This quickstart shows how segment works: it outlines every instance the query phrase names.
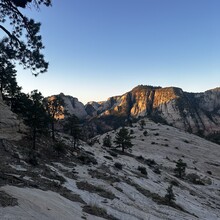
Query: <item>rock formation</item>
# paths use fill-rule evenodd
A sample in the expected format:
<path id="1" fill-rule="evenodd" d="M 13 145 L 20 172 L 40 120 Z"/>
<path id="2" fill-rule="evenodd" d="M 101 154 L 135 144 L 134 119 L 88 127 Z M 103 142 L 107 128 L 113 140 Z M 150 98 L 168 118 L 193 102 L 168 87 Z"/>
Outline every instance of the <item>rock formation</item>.
<path id="1" fill-rule="evenodd" d="M 0 139 L 14 140 L 18 140 L 22 137 L 22 133 L 25 132 L 26 129 L 22 121 L 18 119 L 17 115 L 12 112 L 9 107 L 5 104 L 4 103 L 2 99 L 2 95 L 0 93 Z"/>
<path id="2" fill-rule="evenodd" d="M 98 103 L 88 103 L 85 108 L 90 110 L 89 114 L 94 116 L 97 115 L 98 119 L 112 116 L 123 117 L 125 119 L 143 117 L 149 117 L 159 122 L 163 122 L 178 128 L 195 133 L 198 133 L 206 135 L 212 134 L 220 131 L 220 88 L 218 88 L 201 93 L 192 93 L 184 92 L 182 89 L 174 87 L 163 88 L 159 87 L 145 86 L 141 85 L 136 87 L 123 95 L 109 98 L 106 102 Z"/>
<path id="3" fill-rule="evenodd" d="M 56 97 L 58 96 L 64 101 L 64 105 L 63 107 L 65 112 L 72 115 L 72 114 L 76 115 L 79 119 L 85 119 L 87 116 L 88 115 L 83 104 L 84 103 L 79 102 L 78 99 L 71 96 L 65 95 L 62 93 L 61 93 L 58 95 L 54 95 L 46 98 L 48 99 L 52 99 L 56 96 Z M 61 115 L 60 114 L 59 119 L 64 119 L 65 117 L 65 115 Z"/>
<path id="4" fill-rule="evenodd" d="M 158 87 L 140 85 L 128 92 L 120 96 L 111 97 L 107 100 L 102 102 L 88 102 L 85 106 L 75 98 L 61 94 L 60 95 L 64 101 L 65 105 L 64 108 L 69 114 L 74 114 L 81 119 L 86 120 L 97 133 L 106 131 L 110 129 L 114 129 L 128 121 L 134 119 L 141 117 L 148 117 L 156 121 L 168 124 L 183 130 L 198 134 L 207 135 L 218 133 L 220 132 L 220 88 L 209 90 L 203 93 L 192 93 L 184 92 L 181 88 L 171 87 L 164 88 Z"/>

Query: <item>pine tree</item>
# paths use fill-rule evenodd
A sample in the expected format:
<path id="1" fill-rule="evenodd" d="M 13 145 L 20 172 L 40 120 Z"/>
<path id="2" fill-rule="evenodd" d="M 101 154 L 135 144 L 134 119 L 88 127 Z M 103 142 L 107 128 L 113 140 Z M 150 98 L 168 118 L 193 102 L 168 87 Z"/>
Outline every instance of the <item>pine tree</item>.
<path id="1" fill-rule="evenodd" d="M 62 98 L 58 95 L 57 95 L 46 99 L 44 99 L 44 104 L 47 112 L 49 116 L 50 120 L 52 135 L 52 139 L 55 140 L 55 123 L 58 119 L 64 115 L 64 102 Z"/>
<path id="2" fill-rule="evenodd" d="M 79 140 L 81 136 L 81 132 L 79 119 L 74 115 L 69 116 L 66 120 L 66 122 L 64 126 L 64 129 L 69 132 L 73 139 L 73 145 L 75 149 L 78 146 Z"/>
<path id="3" fill-rule="evenodd" d="M 187 166 L 188 165 L 181 160 L 183 159 L 179 159 L 176 163 L 176 168 L 174 170 L 175 174 L 176 172 L 177 177 L 182 178 L 185 176 L 185 170 Z"/>
<path id="4" fill-rule="evenodd" d="M 165 196 L 165 198 L 170 205 L 173 201 L 175 201 L 175 196 L 173 192 L 173 188 L 172 190 L 173 185 L 171 184 L 166 190 L 167 192 Z"/>
<path id="5" fill-rule="evenodd" d="M 37 149 L 36 148 L 36 142 L 37 134 L 43 133 L 43 132 L 47 130 L 48 118 L 45 110 L 43 104 L 43 97 L 41 93 L 36 90 L 34 90 L 28 95 L 27 96 L 25 100 L 23 96 L 23 104 L 25 105 L 23 110 L 25 110 L 25 112 L 23 112 L 24 121 L 26 125 L 28 125 L 31 129 L 31 134 L 33 142 L 33 150 Z"/>
<path id="6" fill-rule="evenodd" d="M 139 123 L 141 127 L 141 129 L 145 129 L 144 128 L 146 124 L 147 123 L 143 120 L 142 119 Z"/>
<path id="7" fill-rule="evenodd" d="M 111 136 L 110 135 L 106 135 L 103 140 L 103 146 L 108 147 L 108 148 L 112 147 Z"/>
<path id="8" fill-rule="evenodd" d="M 129 133 L 128 129 L 124 128 L 121 128 L 119 132 L 116 135 L 114 142 L 116 144 L 116 148 L 121 148 L 123 153 L 126 150 L 124 149 L 128 149 L 132 148 L 133 144 L 131 142 L 132 137 Z"/>
<path id="9" fill-rule="evenodd" d="M 4 36 L 0 46 L 0 55 L 7 54 L 8 58 L 16 60 L 26 68 L 31 69 L 34 75 L 38 75 L 40 73 L 46 72 L 48 67 L 48 63 L 44 60 L 44 56 L 41 52 L 44 48 L 42 41 L 42 38 L 40 34 L 40 23 L 33 20 L 25 15 L 24 10 L 20 10 L 20 7 L 24 8 L 29 7 L 29 8 L 34 6 L 35 8 L 39 9 L 40 5 L 44 5 L 47 6 L 51 5 L 51 0 L 0 0 L 0 28 L 1 36 Z M 31 1 L 33 4 L 31 5 Z"/>

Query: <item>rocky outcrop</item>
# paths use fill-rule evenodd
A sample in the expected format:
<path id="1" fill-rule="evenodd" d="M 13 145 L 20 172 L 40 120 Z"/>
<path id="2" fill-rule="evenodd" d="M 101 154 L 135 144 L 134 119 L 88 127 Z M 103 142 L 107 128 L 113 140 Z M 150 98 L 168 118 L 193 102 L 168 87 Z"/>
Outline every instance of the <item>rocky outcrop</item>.
<path id="1" fill-rule="evenodd" d="M 85 119 L 87 116 L 87 111 L 86 113 L 85 108 L 83 104 L 84 103 L 79 102 L 78 99 L 70 96 L 65 96 L 62 92 L 60 95 L 61 97 L 64 101 L 65 105 L 64 104 L 64 108 L 69 114 L 73 114 L 75 115 L 80 119 Z"/>
<path id="2" fill-rule="evenodd" d="M 207 91 L 203 93 L 188 93 L 179 88 L 173 87 L 163 88 L 159 87 L 145 86 L 141 85 L 126 93 L 124 95 L 110 98 L 105 102 L 97 104 L 92 103 L 93 107 L 91 111 L 93 116 L 97 115 L 97 118 L 105 120 L 107 116 L 110 117 L 114 120 L 112 117 L 123 117 L 125 122 L 132 118 L 149 117 L 158 122 L 163 122 L 186 131 L 208 135 L 213 133 L 220 132 L 220 88 Z M 114 123 L 118 124 L 118 120 Z"/>
<path id="3" fill-rule="evenodd" d="M 24 125 L 22 121 L 18 119 L 17 115 L 13 113 L 7 105 L 3 102 L 1 94 L 0 95 L 0 139 L 14 140 L 18 140 L 21 139 L 23 135 L 21 134 L 25 132 L 27 128 Z"/>
<path id="4" fill-rule="evenodd" d="M 109 97 L 107 101 L 99 102 L 89 102 L 85 106 L 75 98 L 61 94 L 60 95 L 65 103 L 64 107 L 70 114 L 74 114 L 81 119 L 89 121 L 92 130 L 96 130 L 94 134 L 106 131 L 110 129 L 114 129 L 126 123 L 132 119 L 143 117 L 149 117 L 157 122 L 163 122 L 186 131 L 207 135 L 218 133 L 220 132 L 220 88 L 209 90 L 203 93 L 192 93 L 184 92 L 182 89 L 174 87 L 169 87 L 165 88 L 141 85 L 120 96 Z"/>
<path id="5" fill-rule="evenodd" d="M 66 113 L 72 115 L 74 114 L 75 115 L 80 119 L 84 120 L 88 115 L 83 104 L 84 103 L 79 102 L 77 98 L 71 96 L 65 95 L 62 93 L 58 94 L 60 95 L 54 95 L 46 98 L 49 99 L 47 100 L 53 99 L 57 97 L 60 97 L 63 101 L 64 102 L 63 109 L 64 114 L 59 114 L 59 119 L 64 119 L 66 115 Z"/>

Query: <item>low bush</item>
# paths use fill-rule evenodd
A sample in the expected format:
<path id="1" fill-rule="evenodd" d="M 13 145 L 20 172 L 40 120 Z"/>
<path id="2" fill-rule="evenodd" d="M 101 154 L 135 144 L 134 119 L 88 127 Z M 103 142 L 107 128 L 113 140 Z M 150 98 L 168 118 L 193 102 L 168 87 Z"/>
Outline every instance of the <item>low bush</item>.
<path id="1" fill-rule="evenodd" d="M 147 175 L 148 174 L 146 168 L 147 167 L 139 166 L 138 165 L 138 169 L 142 174 Z"/>
<path id="2" fill-rule="evenodd" d="M 65 150 L 66 146 L 63 142 L 59 141 L 60 142 L 56 142 L 53 144 L 53 148 L 56 152 L 61 153 L 65 153 Z"/>
<path id="3" fill-rule="evenodd" d="M 198 185 L 205 185 L 200 177 L 200 176 L 195 173 L 189 173 L 188 175 L 187 173 L 186 179 L 191 183 Z"/>
<path id="4" fill-rule="evenodd" d="M 121 170 L 122 170 L 123 165 L 121 163 L 117 162 L 114 164 L 115 167 Z"/>
<path id="5" fill-rule="evenodd" d="M 145 130 L 143 133 L 144 136 L 147 136 L 148 132 Z"/>

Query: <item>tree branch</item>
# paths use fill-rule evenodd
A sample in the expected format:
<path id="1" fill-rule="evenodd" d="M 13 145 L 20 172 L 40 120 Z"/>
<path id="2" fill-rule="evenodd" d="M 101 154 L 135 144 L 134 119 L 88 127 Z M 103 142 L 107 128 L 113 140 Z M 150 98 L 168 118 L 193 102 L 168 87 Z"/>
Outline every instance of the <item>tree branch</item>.
<path id="1" fill-rule="evenodd" d="M 10 38 L 14 40 L 21 45 L 21 44 L 20 40 L 9 32 L 4 26 L 0 25 L 0 29 L 2 29 Z"/>

